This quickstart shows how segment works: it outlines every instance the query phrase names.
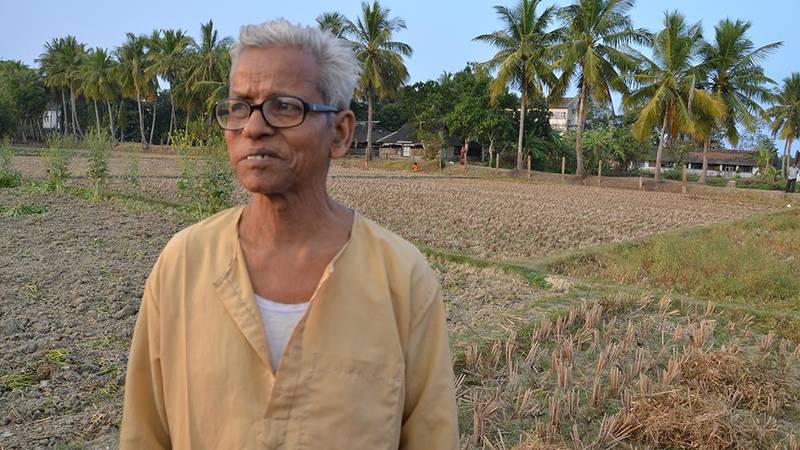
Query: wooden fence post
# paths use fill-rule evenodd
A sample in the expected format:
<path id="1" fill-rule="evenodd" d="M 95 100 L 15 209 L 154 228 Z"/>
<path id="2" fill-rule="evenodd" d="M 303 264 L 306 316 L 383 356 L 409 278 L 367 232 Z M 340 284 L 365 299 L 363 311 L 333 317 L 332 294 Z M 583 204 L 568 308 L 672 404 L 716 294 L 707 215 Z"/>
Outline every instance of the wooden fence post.
<path id="1" fill-rule="evenodd" d="M 530 180 L 531 176 L 531 157 L 529 154 L 527 157 L 527 176 Z"/>
<path id="2" fill-rule="evenodd" d="M 562 156 L 561 167 L 561 174 L 562 182 L 564 181 L 565 177 L 565 158 L 566 157 Z"/>
<path id="3" fill-rule="evenodd" d="M 638 180 L 638 182 L 639 190 L 643 190 L 643 177 L 640 176 Z"/>
<path id="4" fill-rule="evenodd" d="M 495 169 L 499 169 L 499 162 L 500 158 L 498 153 L 495 157 Z"/>
<path id="5" fill-rule="evenodd" d="M 600 181 L 601 176 L 602 178 L 602 160 L 599 160 L 598 163 L 598 184 Z"/>
<path id="6" fill-rule="evenodd" d="M 687 183 L 688 173 L 687 168 L 684 164 L 683 168 L 682 177 L 682 193 L 685 194 L 687 193 Z"/>

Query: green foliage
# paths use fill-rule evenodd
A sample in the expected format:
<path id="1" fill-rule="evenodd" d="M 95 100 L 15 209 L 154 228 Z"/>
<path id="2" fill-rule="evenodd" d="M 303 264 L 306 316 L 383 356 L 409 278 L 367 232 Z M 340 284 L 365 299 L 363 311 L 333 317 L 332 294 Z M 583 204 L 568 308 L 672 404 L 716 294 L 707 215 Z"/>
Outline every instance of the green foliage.
<path id="1" fill-rule="evenodd" d="M 67 364 L 67 359 L 70 353 L 65 349 L 57 348 L 49 351 L 45 354 L 45 359 L 50 363 L 56 365 L 62 365 L 62 366 Z"/>
<path id="2" fill-rule="evenodd" d="M 496 102 L 509 86 L 519 87 L 521 93 L 519 111 L 526 111 L 531 98 L 544 97 L 545 86 L 556 86 L 555 64 L 557 56 L 555 47 L 561 38 L 561 31 L 551 29 L 550 24 L 557 19 L 558 8 L 554 5 L 543 7 L 541 0 L 519 0 L 514 7 L 495 6 L 495 11 L 503 24 L 503 28 L 492 33 L 476 36 L 473 40 L 490 44 L 498 50 L 483 66 L 489 70 L 498 70 L 497 75 L 490 85 L 491 99 Z M 523 170 L 523 143 L 518 141 L 516 170 Z M 519 136 L 525 136 L 524 120 L 519 126 Z"/>
<path id="3" fill-rule="evenodd" d="M 93 199 L 97 200 L 101 189 L 109 176 L 108 161 L 111 148 L 111 138 L 107 130 L 103 129 L 92 129 L 85 139 L 84 143 L 89 147 L 88 170 L 88 174 L 92 182 Z"/>
<path id="4" fill-rule="evenodd" d="M 10 217 L 17 217 L 27 215 L 45 214 L 48 209 L 44 206 L 26 202 L 20 202 L 13 206 L 7 207 L 0 206 L 0 214 Z"/>
<path id="5" fill-rule="evenodd" d="M 40 118 L 45 108 L 47 100 L 47 94 L 45 85 L 39 72 L 17 61 L 0 61 L 0 136 L 13 134 L 16 129 L 26 126 L 30 120 Z"/>
<path id="6" fill-rule="evenodd" d="M 35 381 L 34 377 L 26 372 L 24 373 L 11 373 L 0 376 L 0 385 L 4 386 L 12 390 L 25 390 L 34 385 Z"/>
<path id="7" fill-rule="evenodd" d="M 12 160 L 15 152 L 11 145 L 11 140 L 7 137 L 0 141 L 0 188 L 11 188 L 19 186 L 21 183 L 21 174 L 13 169 Z"/>
<path id="8" fill-rule="evenodd" d="M 69 168 L 70 162 L 70 154 L 60 145 L 45 149 L 42 153 L 42 162 L 47 175 L 47 181 L 46 185 L 48 190 L 59 194 L 64 192 L 67 181 L 70 176 L 70 172 Z M 54 139 L 52 143 L 49 139 L 47 144 L 61 144 L 60 140 Z"/>
<path id="9" fill-rule="evenodd" d="M 405 83 L 409 75 L 402 57 L 411 57 L 412 49 L 408 44 L 392 40 L 395 33 L 406 28 L 405 20 L 397 17 L 392 18 L 390 9 L 381 6 L 378 2 L 362 2 L 361 14 L 355 22 L 348 22 L 345 31 L 349 38 L 357 58 L 362 65 L 363 69 L 358 88 L 359 93 L 365 96 L 376 96 L 380 98 L 386 98 L 395 95 L 398 89 Z"/>
<path id="10" fill-rule="evenodd" d="M 177 184 L 179 197 L 188 201 L 191 206 L 191 213 L 195 219 L 200 219 L 215 213 L 230 206 L 232 194 L 235 188 L 233 180 L 233 173 L 229 163 L 227 152 L 224 142 L 221 138 L 213 138 L 207 141 L 196 140 L 187 131 L 173 133 L 171 140 L 178 156 L 181 174 Z"/>
<path id="11" fill-rule="evenodd" d="M 123 178 L 128 188 L 131 192 L 137 192 L 140 188 L 141 184 L 140 177 L 140 155 L 136 152 L 130 152 L 126 159 L 125 173 Z"/>
<path id="12" fill-rule="evenodd" d="M 65 135 L 54 133 L 47 136 L 45 144 L 49 148 L 72 149 L 77 149 L 82 147 L 82 143 L 76 136 L 72 135 Z"/>
<path id="13" fill-rule="evenodd" d="M 595 127 L 585 130 L 583 134 L 583 156 L 584 170 L 596 173 L 598 161 L 603 160 L 605 167 L 610 167 L 626 172 L 631 162 L 640 160 L 647 155 L 647 145 L 639 142 L 634 138 L 630 126 L 619 126 L 609 125 L 607 126 Z M 564 140 L 573 148 L 575 144 L 575 131 L 570 131 L 565 134 Z"/>
<path id="14" fill-rule="evenodd" d="M 424 147 L 424 159 L 437 162 L 441 165 L 441 151 L 446 144 L 444 138 L 438 133 L 419 131 L 417 134 Z"/>

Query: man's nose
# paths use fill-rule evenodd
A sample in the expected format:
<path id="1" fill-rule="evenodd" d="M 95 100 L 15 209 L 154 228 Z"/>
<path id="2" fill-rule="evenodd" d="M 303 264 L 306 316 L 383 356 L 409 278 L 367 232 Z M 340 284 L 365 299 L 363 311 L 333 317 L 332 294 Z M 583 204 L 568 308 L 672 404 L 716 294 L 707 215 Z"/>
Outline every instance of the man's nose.
<path id="1" fill-rule="evenodd" d="M 243 134 L 252 139 L 257 139 L 266 135 L 272 135 L 275 133 L 275 129 L 267 123 L 261 110 L 254 109 L 251 113 L 243 129 Z"/>

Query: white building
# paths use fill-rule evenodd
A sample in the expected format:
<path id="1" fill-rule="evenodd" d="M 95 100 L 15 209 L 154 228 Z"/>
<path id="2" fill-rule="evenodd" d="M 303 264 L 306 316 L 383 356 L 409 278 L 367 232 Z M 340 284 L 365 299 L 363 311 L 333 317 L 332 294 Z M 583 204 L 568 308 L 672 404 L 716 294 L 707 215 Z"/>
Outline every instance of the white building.
<path id="1" fill-rule="evenodd" d="M 60 121 L 61 111 L 57 109 L 52 109 L 44 111 L 42 118 L 42 128 L 46 130 L 59 130 L 60 126 Z"/>
<path id="2" fill-rule="evenodd" d="M 565 97 L 548 108 L 551 114 L 550 121 L 551 128 L 555 131 L 559 132 L 563 132 L 577 127 L 578 105 L 578 97 Z"/>
<path id="3" fill-rule="evenodd" d="M 748 178 L 758 174 L 757 161 L 757 155 L 756 151 L 746 150 L 712 149 L 707 152 L 708 167 L 707 176 L 721 176 L 727 178 L 739 177 Z M 690 175 L 702 175 L 703 151 L 688 153 L 685 164 Z M 675 159 L 665 150 L 662 154 L 661 172 L 677 169 Z M 655 170 L 656 151 L 652 150 L 647 160 L 640 162 L 638 168 L 642 170 L 651 172 Z"/>

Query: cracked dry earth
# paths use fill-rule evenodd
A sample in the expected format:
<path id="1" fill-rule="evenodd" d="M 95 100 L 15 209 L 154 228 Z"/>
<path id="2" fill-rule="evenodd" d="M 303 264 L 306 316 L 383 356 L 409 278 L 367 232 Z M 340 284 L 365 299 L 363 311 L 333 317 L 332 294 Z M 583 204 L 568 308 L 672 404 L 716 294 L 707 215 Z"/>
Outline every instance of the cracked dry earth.
<path id="1" fill-rule="evenodd" d="M 0 449 L 57 447 L 62 448 L 116 448 L 114 437 L 119 419 L 128 347 L 145 279 L 160 250 L 172 234 L 184 226 L 179 217 L 163 213 L 131 212 L 109 204 L 95 204 L 70 196 L 48 196 L 25 193 L 19 189 L 0 189 L 0 230 L 0 393 Z M 11 216 L 7 209 L 22 203 L 46 208 L 44 213 Z"/>

